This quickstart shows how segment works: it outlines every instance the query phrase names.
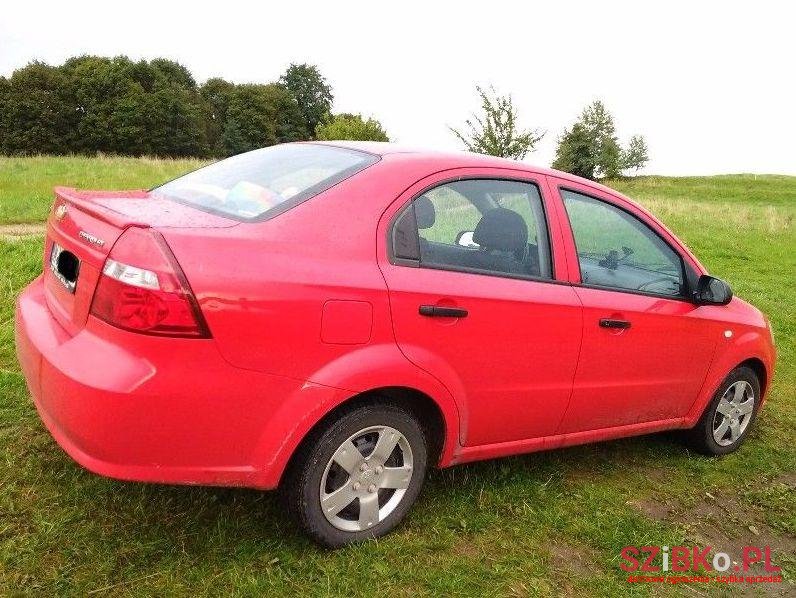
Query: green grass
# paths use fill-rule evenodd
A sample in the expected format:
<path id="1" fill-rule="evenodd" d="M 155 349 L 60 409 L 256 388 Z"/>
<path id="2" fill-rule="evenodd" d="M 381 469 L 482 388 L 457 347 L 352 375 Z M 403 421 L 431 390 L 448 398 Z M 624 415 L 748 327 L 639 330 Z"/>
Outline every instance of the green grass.
<path id="1" fill-rule="evenodd" d="M 796 441 L 796 228 L 796 178 L 730 176 L 685 179 L 646 177 L 611 184 L 652 208 L 697 254 L 711 272 L 728 280 L 737 293 L 768 312 L 777 333 L 779 364 L 769 403 L 743 450 L 720 460 L 694 455 L 666 434 L 474 464 L 432 473 L 423 494 L 405 524 L 385 539 L 331 553 L 311 545 L 285 518 L 272 494 L 246 490 L 159 486 L 119 482 L 94 476 L 74 464 L 46 433 L 30 403 L 13 352 L 13 297 L 41 268 L 41 237 L 0 243 L 0 388 L 0 594 L 177 595 L 181 594 L 300 595 L 550 595 L 617 596 L 672 592 L 687 596 L 720 591 L 717 587 L 664 588 L 626 583 L 619 567 L 619 550 L 626 545 L 711 543 L 732 553 L 746 541 L 773 545 L 775 558 L 791 581 L 796 575 Z M 16 165 L 13 185 L 0 174 L 0 203 L 11 221 L 41 218 L 48 208 L 47 186 L 61 182 L 91 186 L 147 186 L 193 165 L 187 163 L 75 158 L 0 159 L 0 166 Z M 777 589 L 793 593 L 792 584 Z"/>
<path id="2" fill-rule="evenodd" d="M 134 158 L 102 156 L 96 157 L 76 156 L 56 157 L 46 156 L 26 158 L 0 156 L 0 224 L 38 222 L 45 219 L 53 200 L 53 187 L 59 185 L 90 189 L 126 189 L 147 188 L 169 180 L 205 164 L 203 160 L 189 159 Z"/>

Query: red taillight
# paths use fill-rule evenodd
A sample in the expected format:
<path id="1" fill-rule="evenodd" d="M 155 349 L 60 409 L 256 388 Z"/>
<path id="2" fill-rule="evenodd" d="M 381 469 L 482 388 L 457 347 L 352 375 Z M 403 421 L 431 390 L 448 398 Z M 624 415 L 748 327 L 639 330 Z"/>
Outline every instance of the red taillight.
<path id="1" fill-rule="evenodd" d="M 206 337 L 210 336 L 195 299 L 177 262 L 161 235 L 150 229 L 132 227 L 127 229 L 115 243 L 106 261 L 95 292 L 91 307 L 91 314 L 117 327 L 132 331 L 156 335 L 190 337 Z"/>

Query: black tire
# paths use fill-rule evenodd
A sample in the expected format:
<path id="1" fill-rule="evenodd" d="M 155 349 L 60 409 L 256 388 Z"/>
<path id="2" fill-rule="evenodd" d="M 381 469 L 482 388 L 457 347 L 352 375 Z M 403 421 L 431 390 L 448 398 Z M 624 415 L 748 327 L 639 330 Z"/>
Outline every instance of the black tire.
<path id="1" fill-rule="evenodd" d="M 686 432 L 686 440 L 693 449 L 703 454 L 714 456 L 729 454 L 737 450 L 743 443 L 755 422 L 760 405 L 761 397 L 760 382 L 755 371 L 744 365 L 731 371 L 719 387 L 696 426 Z M 742 381 L 747 382 L 752 388 L 754 403 L 749 422 L 738 437 L 729 445 L 721 445 L 714 439 L 713 428 L 717 409 L 724 395 L 731 386 Z"/>
<path id="2" fill-rule="evenodd" d="M 389 532 L 401 522 L 414 503 L 421 490 L 426 475 L 428 452 L 428 444 L 421 425 L 415 415 L 386 402 L 375 401 L 357 406 L 340 413 L 338 417 L 326 423 L 312 433 L 302 444 L 293 458 L 280 486 L 280 493 L 288 510 L 299 525 L 314 540 L 325 547 L 334 548 L 383 536 Z M 378 426 L 387 426 L 400 432 L 409 445 L 412 457 L 411 478 L 400 501 L 383 520 L 363 531 L 347 531 L 339 529 L 328 520 L 321 506 L 321 484 L 328 465 L 339 448 L 352 436 L 363 430 Z M 365 474 L 351 474 L 347 484 L 357 475 Z M 377 490 L 380 505 L 382 490 Z"/>

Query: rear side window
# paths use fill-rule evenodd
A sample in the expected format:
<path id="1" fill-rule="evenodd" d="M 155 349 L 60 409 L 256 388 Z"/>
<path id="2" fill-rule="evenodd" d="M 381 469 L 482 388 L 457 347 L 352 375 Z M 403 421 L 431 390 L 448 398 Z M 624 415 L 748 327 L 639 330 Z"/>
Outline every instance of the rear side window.
<path id="1" fill-rule="evenodd" d="M 379 159 L 375 155 L 346 148 L 312 144 L 284 144 L 256 150 L 228 158 L 187 174 L 152 190 L 154 194 L 212 212 L 241 220 L 257 220 L 272 217 L 316 195 L 369 166 Z"/>
<path id="2" fill-rule="evenodd" d="M 438 185 L 419 196 L 397 217 L 393 231 L 393 257 L 403 260 L 412 260 L 421 266 L 443 269 L 535 278 L 551 278 L 550 250 L 541 197 L 535 184 L 517 181 L 488 179 L 469 179 Z"/>

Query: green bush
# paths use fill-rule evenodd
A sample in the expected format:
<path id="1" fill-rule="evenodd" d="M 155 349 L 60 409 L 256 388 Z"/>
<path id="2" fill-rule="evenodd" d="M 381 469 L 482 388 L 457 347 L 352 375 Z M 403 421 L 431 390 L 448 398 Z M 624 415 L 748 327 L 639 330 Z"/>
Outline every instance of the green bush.
<path id="1" fill-rule="evenodd" d="M 315 133 L 316 138 L 320 140 L 347 140 L 370 141 L 389 141 L 389 137 L 379 121 L 371 118 L 365 119 L 359 114 L 342 113 L 329 117 L 316 128 Z"/>

